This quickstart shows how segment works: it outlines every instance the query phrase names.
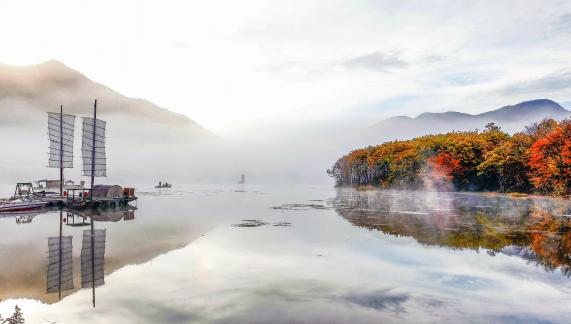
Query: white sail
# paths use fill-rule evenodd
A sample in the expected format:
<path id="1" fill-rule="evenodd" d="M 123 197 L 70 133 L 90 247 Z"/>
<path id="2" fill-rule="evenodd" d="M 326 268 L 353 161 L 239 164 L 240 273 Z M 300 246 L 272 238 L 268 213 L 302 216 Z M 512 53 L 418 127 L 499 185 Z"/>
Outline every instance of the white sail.
<path id="1" fill-rule="evenodd" d="M 97 118 L 94 129 L 94 122 L 93 118 L 83 117 L 82 155 L 83 165 L 83 176 L 91 176 L 93 172 L 94 177 L 106 177 L 106 157 L 105 140 L 106 122 L 98 119 Z"/>
<path id="2" fill-rule="evenodd" d="M 49 160 L 48 167 L 59 168 L 73 168 L 73 150 L 74 134 L 75 116 L 66 114 L 60 115 L 60 113 L 48 112 L 48 134 L 50 143 L 49 148 Z"/>

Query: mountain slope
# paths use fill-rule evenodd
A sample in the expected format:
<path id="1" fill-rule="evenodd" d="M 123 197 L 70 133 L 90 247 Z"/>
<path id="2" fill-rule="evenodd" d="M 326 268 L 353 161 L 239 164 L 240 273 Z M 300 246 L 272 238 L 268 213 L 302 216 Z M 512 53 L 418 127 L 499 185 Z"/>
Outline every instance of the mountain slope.
<path id="1" fill-rule="evenodd" d="M 568 117 L 571 113 L 556 102 L 548 99 L 537 99 L 535 100 L 527 101 L 511 106 L 506 106 L 493 111 L 488 112 L 477 115 L 474 117 L 483 118 L 488 118 L 496 120 L 499 122 L 509 122 L 515 120 L 525 120 L 550 117 L 557 119 Z"/>
<path id="2" fill-rule="evenodd" d="M 414 118 L 403 116 L 391 117 L 365 130 L 361 137 L 364 144 L 368 145 L 377 144 L 387 140 L 406 139 L 429 134 L 457 131 L 481 129 L 489 122 L 494 122 L 508 132 L 515 132 L 532 123 L 547 118 L 553 118 L 559 120 L 571 116 L 570 112 L 554 101 L 546 99 L 537 99 L 499 108 L 491 111 L 475 115 L 452 111 L 440 113 L 424 113 Z"/>
<path id="3" fill-rule="evenodd" d="M 196 136 L 208 136 L 209 132 L 197 123 L 184 115 L 171 112 L 143 99 L 128 98 L 101 84 L 92 81 L 82 74 L 57 61 L 48 61 L 37 65 L 27 66 L 18 66 L 0 65 L 0 125 L 14 125 L 14 123 L 21 125 L 34 124 L 41 120 L 45 120 L 45 112 L 59 110 L 59 106 L 63 104 L 65 113 L 89 116 L 92 112 L 94 98 L 98 100 L 98 113 L 101 118 L 109 120 L 129 118 L 161 126 L 175 127 L 177 131 Z"/>
<path id="4" fill-rule="evenodd" d="M 98 100 L 97 118 L 107 121 L 107 139 L 108 175 L 113 178 L 104 181 L 114 181 L 119 178 L 131 181 L 145 177 L 156 179 L 168 171 L 189 174 L 188 161 L 196 161 L 202 155 L 203 147 L 217 141 L 216 137 L 193 120 L 184 115 L 171 112 L 143 99 L 128 98 L 105 86 L 91 80 L 79 72 L 72 69 L 57 61 L 49 61 L 37 65 L 27 66 L 0 65 L 0 144 L 2 148 L 2 158 L 0 158 L 0 177 L 10 181 L 24 181 L 55 176 L 54 170 L 46 169 L 48 145 L 47 132 L 47 111 L 58 111 L 61 104 L 64 108 L 64 112 L 78 116 L 92 116 L 94 99 Z M 65 174 L 73 178 L 79 177 L 81 166 L 80 154 L 81 120 L 76 120 L 75 168 L 67 170 Z M 201 168 L 195 168 L 197 174 Z"/>

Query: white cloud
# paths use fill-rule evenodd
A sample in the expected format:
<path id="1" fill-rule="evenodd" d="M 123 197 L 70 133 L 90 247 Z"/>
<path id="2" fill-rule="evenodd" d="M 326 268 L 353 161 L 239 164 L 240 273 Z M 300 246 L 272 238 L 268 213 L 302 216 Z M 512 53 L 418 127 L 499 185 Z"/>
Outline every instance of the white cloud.
<path id="1" fill-rule="evenodd" d="M 288 123 L 351 116 L 356 108 L 405 96 L 418 97 L 402 107 L 401 115 L 454 108 L 474 112 L 514 103 L 526 96 L 498 91 L 510 84 L 538 78 L 569 67 L 571 56 L 571 35 L 568 26 L 571 3 L 567 1 L 468 2 L 322 1 L 217 1 L 205 2 L 171 1 L 103 1 L 84 3 L 72 1 L 35 1 L 3 2 L 0 6 L 3 40 L 0 44 L 0 61 L 18 64 L 34 63 L 49 59 L 60 60 L 126 95 L 145 98 L 174 111 L 181 112 L 219 133 L 234 133 L 248 126 L 280 122 Z M 555 100 L 569 101 L 568 93 L 555 90 L 551 94 Z M 370 118 L 384 118 L 382 106 Z"/>

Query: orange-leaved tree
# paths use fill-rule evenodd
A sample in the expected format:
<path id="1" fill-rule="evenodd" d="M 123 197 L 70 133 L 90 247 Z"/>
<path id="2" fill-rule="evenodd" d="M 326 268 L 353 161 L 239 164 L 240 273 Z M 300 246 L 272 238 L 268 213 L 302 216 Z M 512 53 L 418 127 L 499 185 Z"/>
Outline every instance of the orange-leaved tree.
<path id="1" fill-rule="evenodd" d="M 571 179 L 571 119 L 560 122 L 559 126 L 545 136 L 535 141 L 531 147 L 529 164 L 531 171 L 531 175 L 530 179 L 535 189 L 543 193 L 549 193 L 557 195 L 566 195 L 570 193 Z"/>

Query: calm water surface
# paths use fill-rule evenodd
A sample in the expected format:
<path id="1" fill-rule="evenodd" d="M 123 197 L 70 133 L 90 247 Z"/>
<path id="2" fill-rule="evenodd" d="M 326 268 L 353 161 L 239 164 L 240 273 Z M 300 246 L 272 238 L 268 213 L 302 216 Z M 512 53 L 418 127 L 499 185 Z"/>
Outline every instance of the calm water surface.
<path id="1" fill-rule="evenodd" d="M 360 191 L 327 187 L 197 186 L 164 190 L 150 189 L 141 191 L 136 210 L 94 215 L 94 229 L 105 230 L 102 270 L 103 280 L 96 289 L 82 288 L 82 255 L 84 231 L 89 230 L 89 218 L 63 214 L 62 236 L 71 236 L 70 271 L 60 298 L 57 291 L 48 291 L 49 237 L 58 237 L 60 213 L 55 211 L 36 215 L 0 216 L 0 313 L 5 317 L 11 313 L 15 304 L 20 305 L 29 323 L 204 323 L 361 323 L 380 322 L 547 322 L 568 323 L 571 316 L 571 204 L 564 200 L 515 198 L 497 195 L 378 191 Z"/>

